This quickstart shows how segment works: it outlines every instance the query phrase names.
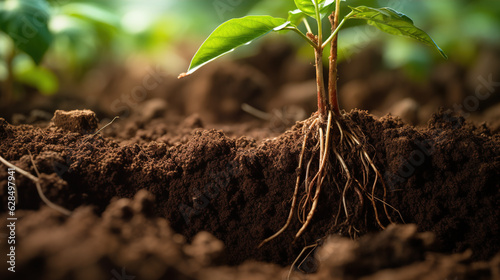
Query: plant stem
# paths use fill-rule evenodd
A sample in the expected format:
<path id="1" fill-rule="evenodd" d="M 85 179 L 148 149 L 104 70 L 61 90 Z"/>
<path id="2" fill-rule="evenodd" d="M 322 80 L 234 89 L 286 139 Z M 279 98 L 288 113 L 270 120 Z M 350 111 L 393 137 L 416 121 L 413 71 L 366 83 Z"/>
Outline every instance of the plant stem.
<path id="1" fill-rule="evenodd" d="M 312 33 L 312 30 L 306 18 L 303 18 L 303 21 L 306 28 L 309 33 Z"/>
<path id="2" fill-rule="evenodd" d="M 329 59 L 329 76 L 328 93 L 329 97 L 328 102 L 329 108 L 333 111 L 335 115 L 340 116 L 340 110 L 338 100 L 337 88 L 338 72 L 337 66 L 338 54 L 338 36 L 339 24 L 340 4 L 340 0 L 336 0 L 336 6 L 335 11 L 329 18 L 332 28 L 332 37 L 330 54 Z"/>
<path id="3" fill-rule="evenodd" d="M 318 31 L 318 46 L 322 46 L 323 38 L 322 22 L 320 12 L 318 1 L 314 1 L 315 5 L 316 21 L 317 21 Z"/>
<path id="4" fill-rule="evenodd" d="M 331 42 L 332 41 L 334 37 L 336 37 L 341 27 L 345 24 L 346 20 L 350 19 L 354 12 L 352 12 L 345 16 L 342 21 L 338 24 L 337 28 L 333 31 L 332 32 L 329 38 L 322 44 L 322 48 L 325 48 L 327 44 Z"/>
<path id="5" fill-rule="evenodd" d="M 315 48 L 315 61 L 317 84 L 318 111 L 321 116 L 326 116 L 327 108 L 327 100 L 325 90 L 324 78 L 323 69 L 323 59 L 322 61 L 323 54 L 323 50 L 322 46 L 323 40 L 322 24 L 319 6 L 318 1 L 314 1 L 316 18 L 318 29 L 318 35 L 316 40 L 317 48 Z"/>
<path id="6" fill-rule="evenodd" d="M 323 49 L 319 47 L 319 48 L 315 49 L 315 65 L 316 69 L 317 87 L 318 109 L 319 114 L 322 116 L 326 116 L 327 106 L 326 108 L 327 102 L 326 94 L 325 92 L 323 68 L 323 62 L 322 58 L 323 54 Z"/>

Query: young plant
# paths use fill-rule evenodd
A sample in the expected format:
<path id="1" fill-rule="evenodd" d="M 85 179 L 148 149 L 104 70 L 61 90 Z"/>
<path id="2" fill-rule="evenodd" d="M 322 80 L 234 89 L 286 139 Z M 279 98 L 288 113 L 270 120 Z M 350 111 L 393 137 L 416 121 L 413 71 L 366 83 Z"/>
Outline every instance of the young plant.
<path id="1" fill-rule="evenodd" d="M 357 198 L 361 207 L 365 196 L 370 200 L 374 210 L 375 219 L 380 227 L 385 228 L 378 215 L 377 203 L 382 203 L 387 219 L 392 223 L 387 207 L 391 207 L 385 201 L 386 188 L 380 173 L 366 150 L 365 137 L 359 128 L 352 125 L 340 111 L 337 94 L 337 44 L 339 31 L 347 20 L 363 20 L 383 31 L 390 34 L 412 38 L 436 48 L 446 59 L 445 54 L 425 32 L 415 26 L 412 20 L 405 15 L 390 8 L 375 8 L 364 6 L 350 7 L 350 12 L 340 20 L 340 2 L 346 0 L 294 0 L 297 10 L 290 11 L 287 19 L 268 16 L 249 16 L 229 20 L 215 29 L 202 45 L 194 56 L 186 73 L 182 73 L 179 78 L 188 76 L 206 64 L 268 33 L 287 30 L 297 33 L 314 49 L 316 73 L 318 110 L 311 118 L 302 122 L 302 131 L 304 138 L 299 160 L 299 168 L 290 213 L 285 225 L 274 235 L 263 241 L 259 247 L 278 236 L 288 227 L 295 212 L 299 187 L 304 184 L 305 192 L 298 204 L 299 221 L 303 224 L 297 233 L 296 238 L 302 234 L 310 223 L 316 210 L 319 197 L 324 180 L 328 177 L 339 187 L 339 181 L 343 179 L 339 211 L 336 216 L 336 224 L 343 208 L 346 217 L 342 225 L 346 226 L 352 235 L 352 230 L 357 231 L 351 221 L 353 214 L 345 198 L 349 193 Z M 325 86 L 322 60 L 324 48 L 331 43 L 329 61 L 328 86 L 326 91 Z M 305 175 L 302 174 L 304 158 L 308 139 L 312 134 L 315 144 L 306 166 Z M 332 32 L 327 36 L 323 32 L 323 20 L 328 14 Z M 376 198 L 375 191 L 378 181 L 383 186 L 384 198 Z M 332 167 L 336 162 L 340 167 L 343 176 L 331 176 Z M 346 153 L 354 153 L 358 161 L 349 163 L 344 160 Z M 310 176 L 311 163 L 315 159 L 319 160 L 315 176 Z M 314 35 L 308 21 L 311 17 L 316 24 L 318 32 Z M 360 179 L 356 178 L 351 170 L 362 165 Z M 303 22 L 307 29 L 307 34 L 302 33 L 296 26 Z"/>

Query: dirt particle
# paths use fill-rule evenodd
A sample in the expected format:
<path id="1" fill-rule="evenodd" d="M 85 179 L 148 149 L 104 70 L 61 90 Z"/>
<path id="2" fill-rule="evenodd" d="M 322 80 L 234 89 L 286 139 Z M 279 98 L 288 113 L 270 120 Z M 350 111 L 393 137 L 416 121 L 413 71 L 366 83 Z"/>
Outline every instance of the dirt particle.
<path id="1" fill-rule="evenodd" d="M 83 134 L 95 132 L 98 126 L 98 120 L 95 113 L 90 110 L 76 110 L 70 111 L 56 110 L 52 119 L 52 121 L 56 127 L 69 131 Z"/>
<path id="2" fill-rule="evenodd" d="M 137 111 L 140 116 L 144 122 L 147 122 L 155 118 L 161 117 L 167 111 L 168 107 L 168 103 L 164 100 L 160 98 L 156 98 L 154 99 L 148 100 L 143 103 Z"/>
<path id="3" fill-rule="evenodd" d="M 197 113 L 193 114 L 188 117 L 183 121 L 182 126 L 190 128 L 203 128 L 204 126 L 199 114 L 195 114 Z"/>
<path id="4" fill-rule="evenodd" d="M 7 121 L 3 118 L 0 118 L 0 138 L 2 138 L 6 137 L 6 134 L 8 125 Z"/>
<path id="5" fill-rule="evenodd" d="M 141 190 L 135 195 L 134 200 L 132 203 L 132 209 L 133 209 L 135 213 L 141 213 L 147 216 L 152 216 L 154 211 L 154 207 L 153 207 L 155 200 L 154 196 L 149 192 L 145 190 Z"/>
<path id="6" fill-rule="evenodd" d="M 193 239 L 192 243 L 184 248 L 184 252 L 189 256 L 193 257 L 198 263 L 204 266 L 220 264 L 222 263 L 223 255 L 225 247 L 223 242 L 219 240 L 211 234 L 205 231 L 201 231 Z"/>

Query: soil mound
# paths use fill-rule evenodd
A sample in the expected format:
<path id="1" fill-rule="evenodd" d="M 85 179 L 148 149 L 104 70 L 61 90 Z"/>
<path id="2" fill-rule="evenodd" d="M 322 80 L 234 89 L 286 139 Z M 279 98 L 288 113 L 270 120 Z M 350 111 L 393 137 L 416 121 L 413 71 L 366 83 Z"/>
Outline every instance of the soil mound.
<path id="1" fill-rule="evenodd" d="M 35 224 L 42 219 L 37 215 L 45 215 L 43 225 L 33 225 L 42 232 L 33 237 L 30 229 L 20 234 L 20 243 L 38 239 L 44 240 L 43 233 L 55 236 L 51 244 L 73 255 L 71 242 L 79 242 L 77 237 L 66 244 L 55 237 L 73 232 L 77 236 L 92 235 L 94 230 L 114 232 L 112 219 L 127 220 L 128 230 L 118 227 L 116 234 L 129 234 L 127 238 L 133 238 L 135 229 L 143 235 L 182 241 L 179 233 L 195 244 L 197 234 L 204 230 L 225 244 L 224 265 L 238 265 L 250 260 L 270 262 L 290 266 L 303 248 L 331 234 L 346 234 L 333 226 L 339 203 L 339 194 L 335 186 L 326 185 L 312 224 L 300 240 L 292 244 L 294 233 L 301 227 L 296 218 L 285 233 L 260 249 L 255 249 L 260 242 L 278 230 L 286 220 L 293 191 L 302 139 L 300 123 L 278 137 L 258 140 L 234 132 L 229 136 L 220 130 L 202 128 L 201 122 L 186 128 L 164 120 L 148 123 L 116 124 L 115 132 L 127 126 L 127 133 L 134 136 L 125 141 L 117 137 L 69 132 L 53 126 L 38 128 L 25 125 L 13 126 L 0 119 L 0 155 L 19 167 L 36 175 L 27 151 L 33 154 L 35 163 L 42 175 L 42 188 L 49 199 L 69 209 L 78 209 L 72 217 L 64 219 L 41 206 L 34 184 L 18 174 L 19 202 L 18 209 L 39 210 L 35 213 L 26 212 L 25 227 L 29 227 L 30 215 Z M 403 124 L 399 119 L 388 116 L 378 119 L 362 111 L 352 111 L 346 115 L 364 132 L 376 165 L 384 176 L 389 189 L 386 201 L 400 212 L 406 223 L 414 223 L 419 231 L 429 231 L 436 235 L 436 244 L 431 250 L 443 253 L 462 253 L 471 248 L 471 260 L 489 260 L 500 251 L 499 219 L 500 137 L 484 126 L 475 127 L 463 119 L 442 111 L 434 115 L 426 128 L 418 128 Z M 112 270 L 111 265 L 128 264 L 130 260 L 118 260 L 109 255 L 120 255 L 122 244 L 112 240 L 100 242 L 103 251 L 87 260 Z M 43 271 L 56 269 L 42 247 L 25 258 L 26 266 L 38 265 Z M 197 279 L 175 264 L 163 266 L 169 256 L 158 256 L 163 262 L 150 261 L 147 266 L 161 266 L 178 279 Z M 381 231 L 368 210 L 357 226 L 360 235 Z M 131 200 L 140 188 L 146 190 L 156 197 L 156 205 L 144 193 Z M 130 224 L 137 213 L 148 227 L 137 229 L 141 224 Z M 0 185 L 6 186 L 7 168 L 0 169 Z M 130 247 L 137 246 L 155 251 L 156 243 L 136 245 L 131 241 Z M 151 252 L 135 252 L 130 258 L 148 258 Z M 3 205 L 7 205 L 6 188 L 0 188 Z M 422 262 L 427 254 L 421 252 L 411 258 Z M 113 197 L 125 198 L 108 206 Z M 167 272 L 160 273 L 144 279 L 156 279 Z M 137 265 L 132 271 L 150 271 Z M 181 247 L 170 241 L 165 246 Z M 279 268 L 271 265 L 273 271 L 281 272 Z M 147 135 L 147 142 L 137 135 Z M 147 215 L 141 214 L 144 208 L 148 208 Z M 167 254 L 182 254 L 175 250 Z M 165 218 L 161 223 L 155 217 Z"/>

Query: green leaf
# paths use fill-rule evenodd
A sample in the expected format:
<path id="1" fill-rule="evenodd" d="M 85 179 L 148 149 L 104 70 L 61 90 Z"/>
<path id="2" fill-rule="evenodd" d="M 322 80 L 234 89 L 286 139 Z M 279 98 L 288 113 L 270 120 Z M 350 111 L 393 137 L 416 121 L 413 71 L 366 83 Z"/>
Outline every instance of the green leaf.
<path id="1" fill-rule="evenodd" d="M 304 13 L 309 16 L 315 18 L 316 16 L 316 12 L 314 1 L 317 1 L 315 0 L 294 0 L 296 7 Z M 321 1 L 319 2 L 325 2 L 323 1 L 325 0 Z"/>
<path id="2" fill-rule="evenodd" d="M 180 77 L 191 74 L 201 67 L 225 54 L 226 54 L 243 45 L 251 43 L 255 39 L 272 31 L 278 31 L 289 25 L 289 22 L 285 19 L 268 16 L 246 16 L 246 17 L 229 20 L 217 27 L 213 32 L 205 41 L 194 56 L 192 60 L 187 73 Z"/>
<path id="3" fill-rule="evenodd" d="M 16 81 L 33 87 L 37 89 L 41 93 L 47 95 L 51 95 L 56 93 L 59 87 L 59 83 L 57 78 L 54 73 L 47 69 L 41 66 L 36 65 L 28 56 L 24 54 L 19 54 L 14 60 L 14 64 L 13 68 L 14 76 Z"/>
<path id="4" fill-rule="evenodd" d="M 396 11 L 391 8 L 374 8 L 363 6 L 357 7 L 350 7 L 353 12 L 350 18 L 366 20 L 368 24 L 372 25 L 385 32 L 391 34 L 415 39 L 423 43 L 436 48 L 445 59 L 447 58 L 446 54 L 442 50 L 426 32 L 414 26 L 413 22 L 409 17 L 402 13 Z"/>
<path id="5" fill-rule="evenodd" d="M 302 21 L 302 19 L 306 17 L 305 13 L 304 13 L 299 9 L 295 9 L 297 10 L 290 11 L 288 12 L 288 16 L 287 21 L 291 22 L 292 24 L 297 25 Z"/>
<path id="6" fill-rule="evenodd" d="M 31 57 L 36 64 L 40 63 L 45 53 L 48 49 L 52 41 L 52 35 L 48 28 L 49 13 L 50 8 L 46 1 L 42 0 L 8 0 L 0 4 L 0 30 L 4 32 L 12 38 L 17 49 L 23 51 Z"/>
<path id="7" fill-rule="evenodd" d="M 304 16 L 306 15 L 311 17 L 316 18 L 315 5 L 313 1 L 316 1 L 314 0 L 294 0 L 297 7 L 302 12 Z M 334 10 L 334 6 L 335 0 L 319 0 L 318 5 L 319 5 L 320 13 L 320 17 L 323 18 Z M 295 12 L 297 15 L 297 11 L 292 11 Z"/>
<path id="8" fill-rule="evenodd" d="M 323 18 L 326 16 L 330 15 L 335 9 L 335 0 L 327 0 L 321 4 L 320 5 L 320 10 L 321 18 Z M 344 1 L 346 0 L 342 0 L 340 1 Z"/>
<path id="9" fill-rule="evenodd" d="M 75 17 L 94 24 L 97 26 L 102 26 L 102 28 L 108 28 L 113 30 L 120 25 L 120 17 L 112 10 L 106 8 L 106 7 L 90 3 L 69 3 L 64 5 L 61 9 L 61 13 L 65 15 Z"/>

